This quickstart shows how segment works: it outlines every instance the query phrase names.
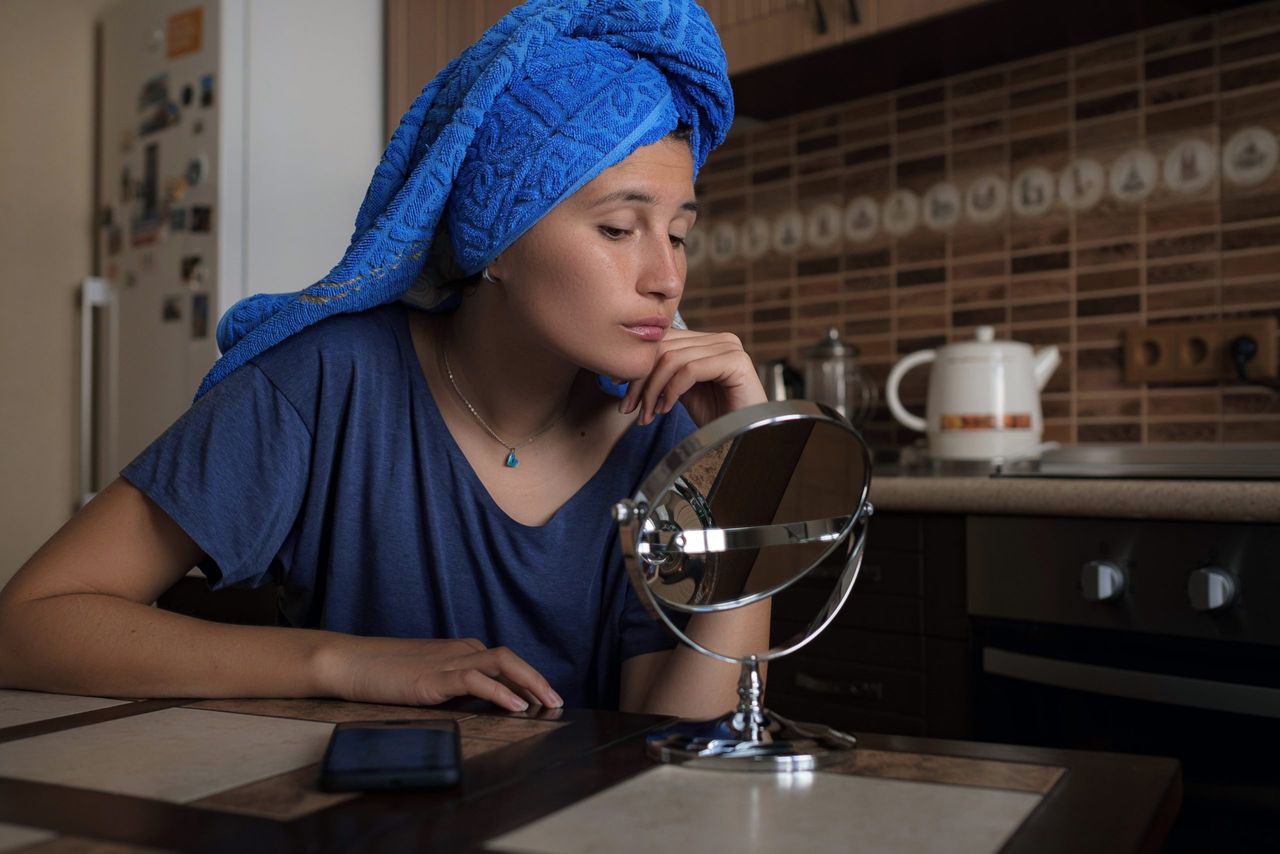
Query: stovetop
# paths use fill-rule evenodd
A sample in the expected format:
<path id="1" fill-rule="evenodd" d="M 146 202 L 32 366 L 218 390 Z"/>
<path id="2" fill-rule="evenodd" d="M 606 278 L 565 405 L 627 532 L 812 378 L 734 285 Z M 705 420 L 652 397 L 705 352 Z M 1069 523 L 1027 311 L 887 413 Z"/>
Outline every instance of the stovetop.
<path id="1" fill-rule="evenodd" d="M 1169 479 L 1280 479 L 1280 444 L 1265 443 L 1215 444 L 1188 444 L 1150 445 L 1083 445 L 1067 446 L 1045 451 L 1039 459 L 1025 459 L 993 464 L 991 474 L 997 477 L 1138 478 Z"/>
<path id="2" fill-rule="evenodd" d="M 1037 458 L 970 461 L 942 460 L 929 457 L 926 450 L 921 447 L 878 453 L 875 457 L 877 475 L 928 477 L 1073 478 L 1280 480 L 1280 443 L 1170 443 L 1155 445 L 1099 445 L 1047 446 Z"/>

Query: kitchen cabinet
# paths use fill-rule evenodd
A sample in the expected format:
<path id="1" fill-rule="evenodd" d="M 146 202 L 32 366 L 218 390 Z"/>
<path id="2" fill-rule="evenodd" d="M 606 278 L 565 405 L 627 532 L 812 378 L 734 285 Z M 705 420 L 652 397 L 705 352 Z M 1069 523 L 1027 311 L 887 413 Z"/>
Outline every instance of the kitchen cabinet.
<path id="1" fill-rule="evenodd" d="M 846 605 L 818 638 L 797 652 L 771 663 L 768 674 L 768 706 L 782 715 L 851 730 L 954 738 L 963 737 L 971 730 L 970 649 L 965 594 L 965 524 L 963 516 L 877 513 L 871 524 L 863 567 Z M 841 565 L 836 561 L 824 565 L 774 599 L 772 640 L 777 645 L 801 631 L 823 605 Z"/>
<path id="2" fill-rule="evenodd" d="M 731 75 L 837 45 L 843 42 L 864 37 L 877 29 L 878 9 L 885 0 L 735 0 L 702 0 L 702 5 L 715 25 L 722 41 Z"/>
<path id="3" fill-rule="evenodd" d="M 990 0 L 884 0 L 879 4 L 878 27 L 881 31 L 914 23 L 929 18 L 946 14 L 985 3 Z"/>
<path id="4" fill-rule="evenodd" d="M 385 118 L 388 137 L 393 132 L 400 118 L 420 92 L 448 62 L 477 40 L 487 29 L 518 4 L 520 0 L 386 0 L 386 87 Z"/>

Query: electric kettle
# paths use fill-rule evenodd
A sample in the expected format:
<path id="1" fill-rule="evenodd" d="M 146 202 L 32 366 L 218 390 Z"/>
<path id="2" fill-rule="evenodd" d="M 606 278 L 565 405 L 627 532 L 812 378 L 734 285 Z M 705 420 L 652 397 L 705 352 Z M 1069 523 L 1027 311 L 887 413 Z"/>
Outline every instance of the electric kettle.
<path id="1" fill-rule="evenodd" d="M 977 327 L 975 339 L 956 342 L 940 348 L 915 352 L 901 359 L 890 372 L 886 384 L 886 398 L 891 413 L 904 427 L 927 433 L 930 456 L 937 459 L 972 460 L 1034 456 L 1040 452 L 1043 424 L 1039 394 L 1061 361 L 1058 348 L 1051 346 L 1035 351 L 1026 343 L 995 340 L 992 326 Z M 914 367 L 933 362 L 929 377 L 925 419 L 906 411 L 899 398 L 899 385 L 904 375 Z"/>

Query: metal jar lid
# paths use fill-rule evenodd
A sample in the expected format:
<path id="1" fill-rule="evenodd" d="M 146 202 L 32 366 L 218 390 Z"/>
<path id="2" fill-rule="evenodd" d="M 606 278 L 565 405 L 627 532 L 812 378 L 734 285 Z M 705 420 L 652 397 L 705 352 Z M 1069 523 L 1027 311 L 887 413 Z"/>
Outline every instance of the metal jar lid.
<path id="1" fill-rule="evenodd" d="M 855 357 L 859 355 L 859 351 L 857 347 L 841 338 L 837 327 L 831 326 L 828 330 L 824 338 L 806 352 L 806 358 L 834 358 Z"/>

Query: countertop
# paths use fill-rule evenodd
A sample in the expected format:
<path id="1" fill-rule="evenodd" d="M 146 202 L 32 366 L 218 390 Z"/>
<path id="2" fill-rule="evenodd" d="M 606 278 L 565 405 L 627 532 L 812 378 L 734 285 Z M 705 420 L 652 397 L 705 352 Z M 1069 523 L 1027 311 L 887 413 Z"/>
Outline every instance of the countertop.
<path id="1" fill-rule="evenodd" d="M 873 472 L 869 498 L 880 511 L 1014 515 L 1057 516 L 1280 523 L 1280 481 L 1065 478 L 1008 478 L 984 476 L 913 476 Z"/>

